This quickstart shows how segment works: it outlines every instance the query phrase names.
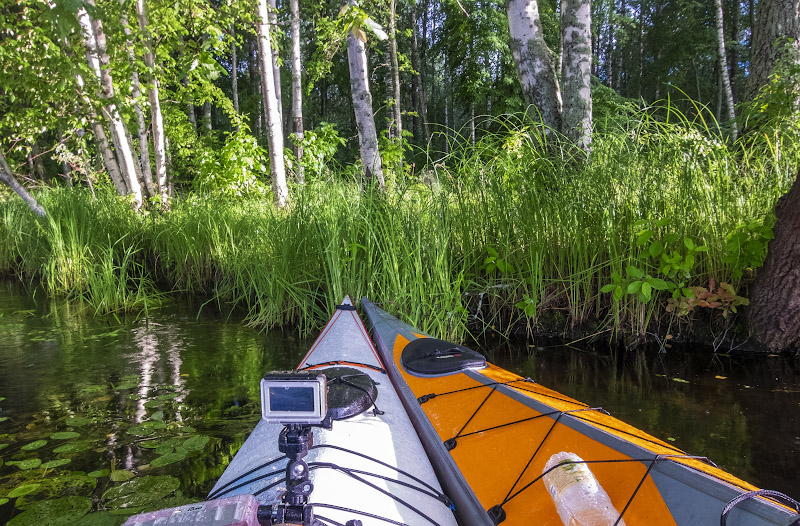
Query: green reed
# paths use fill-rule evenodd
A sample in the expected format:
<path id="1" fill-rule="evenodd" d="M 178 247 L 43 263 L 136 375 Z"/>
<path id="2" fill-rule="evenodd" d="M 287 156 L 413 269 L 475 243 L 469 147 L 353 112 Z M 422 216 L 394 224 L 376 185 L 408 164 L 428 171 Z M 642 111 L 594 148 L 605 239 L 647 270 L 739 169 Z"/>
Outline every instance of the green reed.
<path id="1" fill-rule="evenodd" d="M 739 287 L 725 238 L 739 226 L 753 222 L 770 225 L 774 203 L 787 188 L 798 166 L 797 144 L 787 136 L 763 134 L 744 138 L 732 146 L 719 136 L 711 119 L 690 118 L 667 106 L 635 110 L 597 130 L 590 157 L 575 151 L 522 115 L 487 121 L 485 128 L 494 129 L 474 146 L 464 137 L 453 136 L 449 155 L 431 152 L 420 181 L 401 177 L 385 192 L 369 189 L 364 193 L 353 181 L 314 181 L 292 188 L 292 202 L 286 210 L 273 209 L 269 196 L 229 197 L 195 194 L 175 199 L 169 212 L 135 213 L 125 201 L 107 193 L 93 197 L 80 189 L 56 189 L 38 193 L 49 215 L 38 220 L 13 198 L 0 203 L 0 268 L 41 278 L 51 294 L 79 298 L 99 313 L 139 310 L 158 303 L 154 282 L 166 290 L 205 295 L 220 303 L 244 309 L 250 323 L 263 329 L 290 325 L 306 336 L 319 328 L 346 293 L 356 299 L 365 294 L 428 333 L 463 340 L 469 325 L 504 332 L 520 322 L 533 331 L 545 323 L 558 330 L 607 331 L 617 334 L 644 334 L 670 325 L 665 293 L 656 293 L 647 305 L 630 295 L 615 303 L 599 289 L 631 265 L 658 272 L 637 240 L 641 230 L 652 229 L 657 237 L 672 232 L 709 248 L 693 265 L 687 285 L 731 280 Z"/>

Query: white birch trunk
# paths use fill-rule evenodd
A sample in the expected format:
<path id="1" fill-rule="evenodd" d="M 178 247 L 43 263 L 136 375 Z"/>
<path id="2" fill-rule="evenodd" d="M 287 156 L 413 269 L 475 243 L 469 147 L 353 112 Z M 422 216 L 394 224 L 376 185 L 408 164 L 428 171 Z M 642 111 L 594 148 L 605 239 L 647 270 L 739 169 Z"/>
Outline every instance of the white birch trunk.
<path id="1" fill-rule="evenodd" d="M 540 113 L 544 124 L 555 130 L 561 130 L 561 115 L 562 101 L 552 52 L 545 43 L 536 0 L 507 0 L 506 4 L 510 35 L 510 46 L 527 103 L 535 106 Z"/>
<path id="2" fill-rule="evenodd" d="M 292 71 L 292 114 L 293 132 L 295 139 L 293 143 L 293 148 L 297 161 L 297 166 L 295 175 L 296 181 L 300 184 L 304 184 L 304 169 L 301 161 L 303 156 L 302 140 L 304 139 L 304 129 L 302 107 L 302 71 L 300 41 L 300 16 L 298 0 L 290 0 L 291 20 L 291 49 Z"/>
<path id="3" fill-rule="evenodd" d="M 270 27 L 266 0 L 258 0 L 256 25 L 259 39 L 259 54 L 261 74 L 261 84 L 265 108 L 267 116 L 266 120 L 273 193 L 276 206 L 283 208 L 288 197 L 288 189 L 286 181 L 283 153 L 284 146 L 283 141 L 282 126 L 276 93 L 272 64 L 272 51 L 270 37 Z"/>
<path id="4" fill-rule="evenodd" d="M 125 183 L 128 192 L 133 195 L 134 204 L 137 209 L 142 206 L 143 200 L 135 162 L 130 145 L 128 130 L 115 105 L 111 99 L 114 95 L 113 82 L 109 69 L 109 58 L 105 50 L 105 39 L 100 22 L 91 19 L 85 9 L 81 8 L 78 12 L 78 18 L 83 30 L 87 48 L 87 59 L 91 68 L 97 77 L 102 87 L 101 96 L 106 102 L 102 109 L 105 117 L 109 121 L 120 174 Z M 102 125 L 95 126 L 96 131 Z"/>
<path id="5" fill-rule="evenodd" d="M 280 69 L 278 63 L 278 55 L 277 50 L 273 50 L 271 60 L 273 72 L 273 77 L 275 88 L 275 94 L 277 101 L 279 113 L 281 117 L 282 124 L 283 121 L 282 87 L 280 77 Z M 271 34 L 276 34 L 280 29 L 277 20 L 277 0 L 268 0 L 268 14 Z"/>
<path id="6" fill-rule="evenodd" d="M 150 197 L 155 195 L 150 161 L 149 142 L 146 122 L 141 104 L 141 90 L 139 76 L 136 66 L 136 62 L 133 47 L 131 40 L 131 32 L 128 21 L 124 0 L 119 0 L 122 7 L 120 19 L 126 36 L 126 49 L 131 69 L 131 93 L 134 99 L 134 111 L 137 118 L 139 142 L 140 163 L 145 192 Z"/>
<path id="7" fill-rule="evenodd" d="M 147 78 L 148 85 L 147 89 L 151 115 L 151 121 L 153 136 L 155 169 L 157 188 L 163 206 L 168 206 L 169 190 L 167 180 L 167 165 L 164 123 L 160 105 L 158 78 L 155 73 L 155 58 L 149 33 L 147 15 L 144 0 L 136 0 L 137 17 L 144 41 L 144 62 L 149 71 Z"/>
<path id="8" fill-rule="evenodd" d="M 368 82 L 365 44 L 351 32 L 348 34 L 347 41 L 348 57 L 350 77 L 351 93 L 358 133 L 360 150 L 364 174 L 367 181 L 376 180 L 380 188 L 384 188 L 384 181 L 381 158 L 379 152 L 377 134 L 373 115 L 372 100 Z M 350 0 L 350 5 L 358 5 L 354 0 Z"/>
<path id="9" fill-rule="evenodd" d="M 723 11 L 722 0 L 715 0 L 718 60 L 720 71 L 720 77 L 722 92 L 727 110 L 726 115 L 727 120 L 731 123 L 731 136 L 733 141 L 736 141 L 738 134 L 738 129 L 735 115 L 733 94 L 728 67 L 723 20 Z"/>
<path id="10" fill-rule="evenodd" d="M 588 152 L 591 144 L 592 122 L 591 75 L 592 56 L 591 37 L 591 9 L 590 0 L 562 0 L 562 50 L 563 54 L 562 91 L 563 99 L 562 122 L 562 133 L 582 149 Z"/>
<path id="11" fill-rule="evenodd" d="M 412 18 L 412 57 L 414 64 L 414 69 L 416 70 L 417 82 L 415 87 L 418 91 L 417 95 L 417 99 L 419 106 L 418 110 L 425 139 L 425 143 L 428 144 L 430 140 L 430 132 L 427 120 L 427 104 L 424 75 L 424 65 L 419 50 L 419 45 L 417 33 L 417 27 L 416 6 L 412 6 L 411 10 Z"/>
<path id="12" fill-rule="evenodd" d="M 46 215 L 44 208 L 36 201 L 34 197 L 30 195 L 24 187 L 22 187 L 13 175 L 2 153 L 2 149 L 0 149 L 0 179 L 11 187 L 28 205 L 34 213 L 41 217 Z"/>

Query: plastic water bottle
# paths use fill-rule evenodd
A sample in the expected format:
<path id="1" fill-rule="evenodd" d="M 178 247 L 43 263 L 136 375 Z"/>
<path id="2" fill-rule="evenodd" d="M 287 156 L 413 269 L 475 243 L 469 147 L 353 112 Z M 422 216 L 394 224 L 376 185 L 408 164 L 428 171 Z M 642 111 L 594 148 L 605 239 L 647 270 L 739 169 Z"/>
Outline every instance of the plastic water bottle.
<path id="1" fill-rule="evenodd" d="M 543 473 L 553 467 L 558 466 L 543 477 L 544 483 L 555 505 L 560 518 L 565 526 L 615 526 L 625 526 L 624 521 L 620 519 L 618 524 L 619 513 L 613 505 L 608 495 L 589 468 L 580 457 L 573 453 L 567 452 L 559 452 L 550 458 L 543 469 Z M 579 462 L 561 464 L 566 461 Z"/>

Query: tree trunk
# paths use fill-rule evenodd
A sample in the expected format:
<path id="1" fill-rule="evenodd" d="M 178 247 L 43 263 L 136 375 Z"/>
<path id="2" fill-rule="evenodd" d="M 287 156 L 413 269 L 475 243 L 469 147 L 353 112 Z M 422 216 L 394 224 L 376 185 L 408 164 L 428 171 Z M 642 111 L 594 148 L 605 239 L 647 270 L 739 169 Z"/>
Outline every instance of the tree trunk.
<path id="1" fill-rule="evenodd" d="M 355 36 L 351 30 L 347 37 L 348 60 L 349 64 L 351 94 L 359 140 L 359 144 L 364 175 L 368 182 L 377 181 L 380 188 L 384 188 L 384 181 L 381 158 L 379 152 L 377 134 L 373 115 L 372 98 L 369 88 L 367 70 L 367 61 L 365 43 Z M 350 5 L 357 5 L 356 0 L 350 0 Z"/>
<path id="2" fill-rule="evenodd" d="M 293 151 L 297 160 L 295 178 L 298 184 L 304 184 L 304 169 L 302 163 L 303 151 L 302 142 L 304 138 L 304 132 L 302 106 L 302 72 L 300 40 L 300 16 L 298 0 L 290 0 L 291 22 L 291 49 L 292 71 L 292 118 L 294 139 L 293 144 Z"/>
<path id="3" fill-rule="evenodd" d="M 263 104 L 263 98 L 261 78 L 262 76 L 258 53 L 256 45 L 258 41 L 249 40 L 250 47 L 248 57 L 248 70 L 251 82 L 255 81 L 258 103 L 254 126 L 256 137 L 260 139 L 263 137 L 263 117 L 264 113 Z"/>
<path id="4" fill-rule="evenodd" d="M 552 53 L 545 42 L 539 15 L 537 0 L 506 0 L 507 15 L 509 20 L 510 40 L 510 48 L 516 65 L 526 102 L 535 106 L 538 110 L 545 126 L 555 130 L 561 130 L 561 117 L 562 101 Z"/>
<path id="5" fill-rule="evenodd" d="M 792 59 L 797 61 L 800 53 L 800 0 L 759 0 L 757 4 L 757 16 L 752 35 L 752 45 L 750 59 L 750 75 L 748 85 L 748 90 L 751 97 L 755 96 L 762 87 L 767 84 L 770 75 L 779 61 L 786 56 L 785 47 L 791 40 L 795 55 Z"/>
<path id="6" fill-rule="evenodd" d="M 800 262 L 800 202 L 800 176 L 799 174 L 790 191 L 779 200 L 776 210 L 777 221 L 774 230 L 774 238 L 769 242 L 768 253 L 763 266 L 758 271 L 752 294 L 749 316 L 751 329 L 758 342 L 775 351 L 785 350 L 800 345 Z"/>
<path id="7" fill-rule="evenodd" d="M 563 91 L 562 133 L 585 151 L 589 152 L 592 130 L 592 103 L 590 82 L 592 57 L 591 48 L 591 9 L 589 0 L 562 0 L 562 39 L 563 69 L 562 73 Z"/>
<path id="8" fill-rule="evenodd" d="M 718 60 L 719 64 L 722 94 L 725 102 L 726 110 L 726 118 L 731 124 L 731 136 L 733 141 L 736 141 L 738 130 L 735 118 L 733 94 L 730 79 L 727 61 L 727 55 L 725 43 L 725 37 L 723 21 L 723 11 L 722 0 L 715 0 L 717 41 Z"/>
<path id="9" fill-rule="evenodd" d="M 46 178 L 46 174 L 43 162 L 41 158 L 42 153 L 36 142 L 31 142 L 31 152 L 28 158 L 30 165 L 31 163 L 32 172 L 37 176 L 40 181 L 44 182 Z"/>
<path id="10" fill-rule="evenodd" d="M 232 93 L 233 103 L 234 109 L 238 116 L 240 112 L 238 86 L 238 63 L 235 24 L 230 23 L 231 41 L 232 75 L 231 73 Z M 235 131 L 239 131 L 239 125 L 235 126 Z"/>
<path id="11" fill-rule="evenodd" d="M 78 12 L 78 18 L 83 29 L 87 48 L 87 61 L 97 77 L 102 87 L 100 96 L 104 99 L 103 114 L 109 122 L 119 168 L 119 172 L 129 192 L 133 195 L 134 204 L 137 209 L 142 206 L 143 199 L 135 162 L 130 145 L 130 137 L 126 126 L 119 113 L 113 100 L 114 94 L 113 81 L 109 67 L 109 57 L 105 48 L 105 36 L 99 21 L 91 19 L 85 9 L 81 8 Z M 88 4 L 93 5 L 95 1 L 89 0 Z"/>
<path id="12" fill-rule="evenodd" d="M 158 79 L 155 73 L 155 58 L 149 33 L 147 14 L 145 9 L 144 0 L 136 0 L 136 6 L 139 25 L 144 41 L 144 62 L 149 71 L 146 77 L 148 85 L 147 89 L 151 115 L 151 124 L 153 135 L 155 170 L 158 193 L 161 197 L 162 206 L 168 206 L 169 190 L 167 180 L 167 168 L 165 133 L 163 118 L 160 104 Z"/>
<path id="13" fill-rule="evenodd" d="M 211 103 L 210 101 L 206 101 L 203 106 L 203 120 L 204 128 L 209 132 L 213 131 L 212 118 L 212 114 Z"/>
<path id="14" fill-rule="evenodd" d="M 414 69 L 416 70 L 416 81 L 414 85 L 414 93 L 418 107 L 415 107 L 419 116 L 426 145 L 430 142 L 430 131 L 428 127 L 427 112 L 427 103 L 424 76 L 424 64 L 420 53 L 417 33 L 418 29 L 417 25 L 416 6 L 411 6 L 412 20 L 412 57 Z"/>
<path id="15" fill-rule="evenodd" d="M 391 70 L 393 89 L 393 96 L 394 102 L 392 107 L 393 111 L 393 125 L 390 129 L 390 135 L 396 143 L 402 143 L 402 122 L 401 97 L 399 67 L 396 36 L 396 0 L 390 0 L 390 4 L 389 43 L 389 49 L 391 64 Z M 402 158 L 400 164 L 402 167 Z"/>
<path id="16" fill-rule="evenodd" d="M 13 175 L 1 151 L 0 152 L 0 179 L 11 187 L 28 205 L 34 213 L 41 217 L 46 215 L 44 208 L 39 205 L 35 198 L 29 194 L 25 188 L 20 185 Z"/>
<path id="17" fill-rule="evenodd" d="M 261 84 L 265 109 L 267 116 L 266 120 L 273 194 L 275 203 L 280 209 L 285 206 L 288 195 L 283 154 L 283 139 L 281 118 L 279 110 L 272 65 L 272 50 L 270 38 L 270 27 L 268 11 L 266 0 L 258 0 L 256 25 L 259 39 L 259 52 L 261 75 Z"/>
<path id="18" fill-rule="evenodd" d="M 273 50 L 271 60 L 273 72 L 273 79 L 275 87 L 275 94 L 277 101 L 279 114 L 281 118 L 281 122 L 283 122 L 282 85 L 281 84 L 280 69 L 278 63 L 278 58 L 279 58 L 277 50 Z M 277 0 L 268 0 L 269 9 L 268 10 L 268 14 L 271 34 L 276 34 L 280 30 L 277 19 Z"/>
<path id="19" fill-rule="evenodd" d="M 147 126 L 144 114 L 141 105 L 141 92 L 139 75 L 136 66 L 136 62 L 133 45 L 131 39 L 131 31 L 128 23 L 128 19 L 124 0 L 119 0 L 122 7 L 120 18 L 126 37 L 126 50 L 131 68 L 131 93 L 134 99 L 134 111 L 137 118 L 139 142 L 139 147 L 141 171 L 143 179 L 145 194 L 149 197 L 155 196 L 150 160 L 149 143 Z"/>

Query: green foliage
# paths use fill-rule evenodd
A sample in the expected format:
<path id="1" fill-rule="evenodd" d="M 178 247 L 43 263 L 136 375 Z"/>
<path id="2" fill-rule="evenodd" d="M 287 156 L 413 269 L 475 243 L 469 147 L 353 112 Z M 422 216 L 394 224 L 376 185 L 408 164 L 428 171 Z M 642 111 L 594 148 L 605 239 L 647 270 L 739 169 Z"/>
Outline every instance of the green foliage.
<path id="1" fill-rule="evenodd" d="M 204 193 L 215 192 L 230 196 L 243 196 L 251 193 L 264 196 L 267 192 L 267 188 L 262 181 L 263 174 L 268 172 L 268 155 L 264 148 L 260 147 L 255 138 L 243 128 L 237 132 L 229 134 L 223 146 L 219 151 L 206 150 L 200 155 L 198 173 L 193 183 L 196 190 Z"/>
<path id="2" fill-rule="evenodd" d="M 722 262 L 729 264 L 731 268 L 731 277 L 736 280 L 741 279 L 745 271 L 752 274 L 754 270 L 762 265 L 766 256 L 768 242 L 775 237 L 771 228 L 758 221 L 754 221 L 737 226 L 735 230 L 725 237 L 724 254 Z"/>
<path id="3" fill-rule="evenodd" d="M 331 166 L 338 149 L 346 143 L 345 139 L 339 136 L 334 124 L 323 122 L 313 130 L 305 131 L 301 144 L 303 148 L 303 154 L 302 163 L 307 177 L 315 177 L 321 179 L 329 178 L 332 173 Z M 296 140 L 292 134 L 292 140 Z"/>

